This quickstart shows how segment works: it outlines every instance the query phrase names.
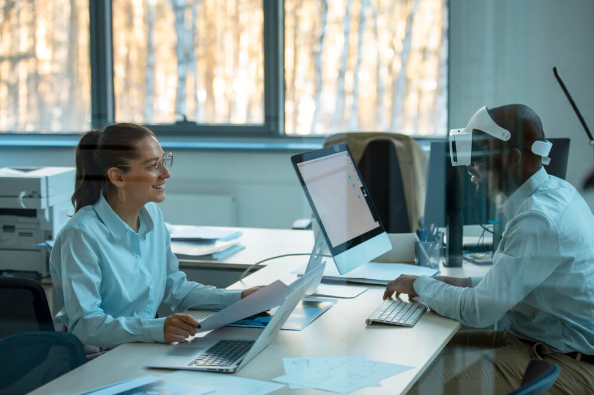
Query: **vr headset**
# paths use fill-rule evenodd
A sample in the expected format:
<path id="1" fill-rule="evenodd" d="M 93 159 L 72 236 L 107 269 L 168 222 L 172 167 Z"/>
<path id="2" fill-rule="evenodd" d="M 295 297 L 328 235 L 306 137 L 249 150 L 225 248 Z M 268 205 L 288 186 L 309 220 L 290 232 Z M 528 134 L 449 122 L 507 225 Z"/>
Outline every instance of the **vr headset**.
<path id="1" fill-rule="evenodd" d="M 472 162 L 476 162 L 479 156 L 485 156 L 485 152 L 475 152 L 473 155 L 472 146 L 473 130 L 479 130 L 493 137 L 503 141 L 508 141 L 511 136 L 509 131 L 499 126 L 491 117 L 486 106 L 478 110 L 470 120 L 464 129 L 451 129 L 449 136 L 449 140 L 450 154 L 452 166 L 468 166 Z M 553 144 L 546 140 L 540 140 L 534 142 L 531 147 L 531 151 L 535 154 L 541 156 L 543 164 L 548 165 L 550 161 L 549 154 Z"/>

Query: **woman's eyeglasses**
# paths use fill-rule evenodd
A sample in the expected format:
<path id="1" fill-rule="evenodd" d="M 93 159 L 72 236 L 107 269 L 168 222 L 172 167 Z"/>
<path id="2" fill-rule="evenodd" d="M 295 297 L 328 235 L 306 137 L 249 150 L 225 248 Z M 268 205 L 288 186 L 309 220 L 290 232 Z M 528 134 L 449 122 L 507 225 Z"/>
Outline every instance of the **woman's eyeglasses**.
<path id="1" fill-rule="evenodd" d="M 122 165 L 118 165 L 118 167 L 144 167 L 157 174 L 162 174 L 164 167 L 168 170 L 172 169 L 173 161 L 173 152 L 168 153 L 164 154 L 161 160 L 157 161 L 157 163 L 153 165 L 145 166 Z"/>

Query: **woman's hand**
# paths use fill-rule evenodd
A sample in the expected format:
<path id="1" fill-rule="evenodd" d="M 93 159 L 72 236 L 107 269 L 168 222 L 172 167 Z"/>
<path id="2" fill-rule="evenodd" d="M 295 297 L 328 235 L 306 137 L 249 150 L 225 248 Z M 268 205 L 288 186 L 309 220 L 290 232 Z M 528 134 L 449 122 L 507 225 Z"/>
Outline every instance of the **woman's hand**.
<path id="1" fill-rule="evenodd" d="M 252 287 L 245 290 L 241 293 L 241 297 L 242 299 L 259 290 L 262 288 L 266 287 L 264 286 L 254 286 L 256 287 Z"/>
<path id="2" fill-rule="evenodd" d="M 165 343 L 182 342 L 188 337 L 196 335 L 196 328 L 200 328 L 200 325 L 196 319 L 189 315 L 181 314 L 172 314 L 166 318 L 164 325 L 164 339 Z"/>

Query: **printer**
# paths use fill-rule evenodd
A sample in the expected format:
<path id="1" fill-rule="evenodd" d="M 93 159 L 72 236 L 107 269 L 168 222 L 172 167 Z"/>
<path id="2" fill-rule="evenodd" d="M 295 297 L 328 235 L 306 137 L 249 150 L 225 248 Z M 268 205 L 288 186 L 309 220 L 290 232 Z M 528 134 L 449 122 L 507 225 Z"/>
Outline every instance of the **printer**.
<path id="1" fill-rule="evenodd" d="M 41 278 L 49 276 L 49 253 L 44 243 L 55 238 L 74 211 L 70 200 L 74 191 L 75 173 L 75 167 L 2 167 L 0 171 L 0 227 L 0 271 L 4 274 Z"/>

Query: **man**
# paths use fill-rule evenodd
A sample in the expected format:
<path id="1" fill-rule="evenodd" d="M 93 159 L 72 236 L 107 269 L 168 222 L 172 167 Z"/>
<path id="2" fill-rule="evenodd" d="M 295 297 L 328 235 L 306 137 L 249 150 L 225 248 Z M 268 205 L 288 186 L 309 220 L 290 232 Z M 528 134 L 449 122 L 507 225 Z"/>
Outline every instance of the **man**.
<path id="1" fill-rule="evenodd" d="M 449 140 L 457 140 L 457 153 L 452 146 L 452 164 L 469 161 L 468 170 L 478 190 L 485 187 L 489 196 L 502 195 L 506 198 L 501 208 L 508 221 L 500 244 L 493 258 L 494 265 L 484 278 L 466 278 L 401 276 L 387 285 L 384 298 L 403 293 L 422 297 L 433 311 L 474 328 L 484 328 L 496 324 L 496 331 L 462 331 L 455 336 L 438 359 L 413 388 L 410 393 L 435 394 L 505 394 L 519 387 L 528 360 L 540 358 L 552 361 L 561 367 L 561 374 L 548 394 L 591 394 L 594 390 L 594 218 L 589 208 L 574 187 L 562 180 L 547 174 L 542 162 L 547 163 L 550 144 L 545 141 L 540 119 L 531 109 L 523 105 L 507 105 L 477 112 L 465 130 L 471 135 L 453 130 Z M 482 117 L 483 126 L 473 121 Z"/>

